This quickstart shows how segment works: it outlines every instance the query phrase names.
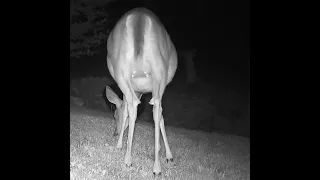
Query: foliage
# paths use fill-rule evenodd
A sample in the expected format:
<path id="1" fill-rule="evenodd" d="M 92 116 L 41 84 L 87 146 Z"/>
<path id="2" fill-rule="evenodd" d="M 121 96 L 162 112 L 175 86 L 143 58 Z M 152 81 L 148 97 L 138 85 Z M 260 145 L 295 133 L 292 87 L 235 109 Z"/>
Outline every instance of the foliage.
<path id="1" fill-rule="evenodd" d="M 70 0 L 70 57 L 75 58 L 79 58 L 80 56 L 87 55 L 91 56 L 97 53 L 97 49 L 100 45 L 105 43 L 108 33 L 108 29 L 106 29 L 107 19 L 107 14 L 104 9 L 104 6 L 112 0 Z"/>
<path id="2" fill-rule="evenodd" d="M 212 119 L 216 113 L 216 108 L 209 104 L 210 97 L 203 94 L 205 93 L 194 95 L 190 93 L 177 92 L 170 89 L 167 89 L 164 95 L 163 104 L 163 113 L 167 123 L 173 123 L 179 126 L 194 129 L 198 128 L 205 122 L 211 122 L 207 119 Z M 211 123 L 206 127 L 211 128 Z"/>
<path id="3" fill-rule="evenodd" d="M 86 107 L 102 109 L 102 110 L 106 110 L 106 103 L 104 99 L 103 91 L 106 85 L 108 85 L 112 84 L 113 80 L 109 78 L 91 77 L 86 77 L 88 78 L 77 79 L 73 79 L 70 83 L 70 96 L 78 97 L 82 99 L 83 100 Z"/>

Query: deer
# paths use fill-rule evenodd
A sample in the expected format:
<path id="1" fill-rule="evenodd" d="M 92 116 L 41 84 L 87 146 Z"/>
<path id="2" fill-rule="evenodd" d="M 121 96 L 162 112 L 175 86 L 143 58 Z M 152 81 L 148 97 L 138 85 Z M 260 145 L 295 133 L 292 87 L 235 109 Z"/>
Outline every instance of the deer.
<path id="1" fill-rule="evenodd" d="M 173 157 L 169 145 L 165 129 L 161 101 L 166 87 L 172 80 L 175 74 L 178 65 L 176 49 L 168 33 L 163 25 L 155 14 L 146 8 L 140 7 L 131 10 L 123 15 L 110 33 L 107 42 L 107 64 L 110 74 L 118 85 L 123 94 L 123 101 L 114 93 L 110 87 L 106 86 L 106 94 L 107 98 L 111 103 L 115 104 L 117 109 L 114 115 L 116 122 L 116 134 L 119 134 L 116 148 L 122 149 L 124 131 L 129 127 L 128 133 L 127 146 L 124 161 L 128 167 L 132 167 L 132 158 L 131 154 L 134 129 L 137 116 L 137 107 L 140 102 L 141 96 L 146 93 L 152 93 L 152 97 L 148 104 L 153 105 L 153 116 L 155 127 L 155 157 L 153 171 L 153 176 L 161 175 L 161 167 L 159 158 L 160 144 L 160 129 L 164 141 L 166 156 L 166 162 L 173 162 Z"/>

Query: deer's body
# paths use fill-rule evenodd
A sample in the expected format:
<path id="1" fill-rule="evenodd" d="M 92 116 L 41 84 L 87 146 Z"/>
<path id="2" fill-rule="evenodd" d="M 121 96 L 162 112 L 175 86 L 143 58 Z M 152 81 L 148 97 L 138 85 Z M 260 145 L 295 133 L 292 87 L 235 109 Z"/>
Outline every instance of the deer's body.
<path id="1" fill-rule="evenodd" d="M 117 132 L 120 134 L 117 145 L 118 149 L 122 147 L 123 131 L 129 126 L 127 150 L 125 157 L 125 163 L 131 166 L 131 154 L 132 140 L 137 112 L 137 106 L 140 102 L 141 95 L 148 92 L 152 92 L 152 98 L 149 103 L 153 105 L 153 116 L 155 124 L 155 155 L 154 174 L 161 174 L 161 168 L 158 153 L 160 149 L 159 135 L 161 130 L 165 145 L 167 160 L 173 160 L 169 146 L 164 126 L 164 122 L 162 114 L 161 100 L 166 86 L 173 79 L 177 66 L 177 57 L 176 50 L 167 32 L 156 16 L 149 10 L 142 8 L 136 8 L 122 16 L 109 36 L 107 44 L 108 55 L 107 60 L 109 71 L 111 75 L 117 83 L 123 93 L 123 103 L 112 91 L 108 86 L 106 93 L 109 101 L 117 105 Z"/>

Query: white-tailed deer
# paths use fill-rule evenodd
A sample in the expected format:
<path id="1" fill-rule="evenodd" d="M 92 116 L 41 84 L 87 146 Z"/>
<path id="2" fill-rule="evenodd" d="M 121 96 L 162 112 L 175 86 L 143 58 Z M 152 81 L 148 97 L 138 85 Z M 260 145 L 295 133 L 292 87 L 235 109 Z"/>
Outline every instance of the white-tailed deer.
<path id="1" fill-rule="evenodd" d="M 173 160 L 172 154 L 167 139 L 162 112 L 161 100 L 167 84 L 170 83 L 174 76 L 177 68 L 177 55 L 176 50 L 167 32 L 155 14 L 144 8 L 136 8 L 123 15 L 114 28 L 108 37 L 107 48 L 108 53 L 107 58 L 108 69 L 111 75 L 117 83 L 123 93 L 123 101 L 108 87 L 106 87 L 106 93 L 108 100 L 116 105 L 117 130 L 119 137 L 117 144 L 117 148 L 122 148 L 124 130 L 129 126 L 127 145 L 127 149 L 124 160 L 126 165 L 131 166 L 132 162 L 131 151 L 134 128 L 137 115 L 137 107 L 140 102 L 141 95 L 148 92 L 152 92 L 152 98 L 149 103 L 153 106 L 153 115 L 155 126 L 155 160 L 153 170 L 154 175 L 161 174 L 161 168 L 159 159 L 160 141 L 160 129 L 164 142 L 167 162 Z"/>

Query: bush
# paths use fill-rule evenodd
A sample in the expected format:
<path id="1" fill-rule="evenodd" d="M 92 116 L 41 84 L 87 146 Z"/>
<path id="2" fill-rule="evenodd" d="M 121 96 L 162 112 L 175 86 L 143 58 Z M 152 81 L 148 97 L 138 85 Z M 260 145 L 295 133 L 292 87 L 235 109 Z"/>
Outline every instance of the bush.
<path id="1" fill-rule="evenodd" d="M 105 110 L 106 107 L 105 96 L 103 93 L 105 87 L 113 83 L 113 80 L 109 78 L 89 77 L 88 78 L 76 79 L 72 80 L 70 86 L 70 96 L 74 96 L 83 99 L 84 103 L 86 107 L 96 108 Z"/>
<path id="2" fill-rule="evenodd" d="M 88 55 L 92 56 L 98 52 L 97 48 L 102 44 L 104 44 L 108 36 L 108 29 L 106 29 L 107 25 L 107 13 L 102 9 L 106 4 L 112 0 L 70 0 L 70 57 L 74 58 L 78 58 L 84 55 Z"/>
<path id="3" fill-rule="evenodd" d="M 185 93 L 178 93 L 168 90 L 165 92 L 165 97 L 163 101 L 164 110 L 163 111 L 166 122 L 177 125 L 193 129 L 198 127 L 206 121 L 213 118 L 215 114 L 215 107 L 209 104 L 208 102 L 210 98 L 205 97 L 193 96 L 189 94 Z"/>

